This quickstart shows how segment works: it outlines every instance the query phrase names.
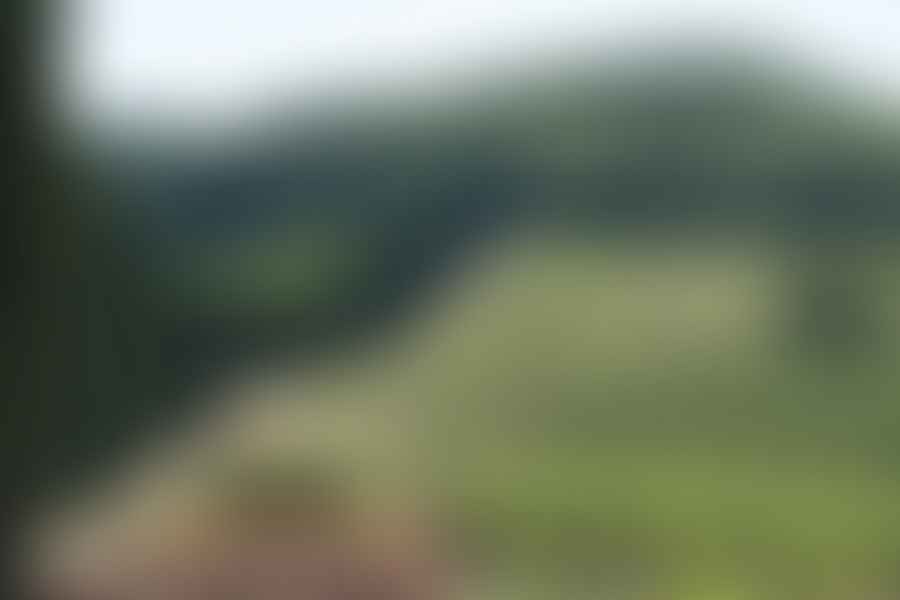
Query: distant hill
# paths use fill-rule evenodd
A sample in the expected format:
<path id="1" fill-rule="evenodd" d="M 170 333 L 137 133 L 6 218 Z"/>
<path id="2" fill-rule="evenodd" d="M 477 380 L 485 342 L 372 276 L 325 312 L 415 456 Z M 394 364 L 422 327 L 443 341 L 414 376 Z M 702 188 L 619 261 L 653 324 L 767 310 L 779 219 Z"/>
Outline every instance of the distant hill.
<path id="1" fill-rule="evenodd" d="M 107 190 L 102 207 L 121 243 L 149 273 L 146 284 L 161 294 L 169 327 L 168 353 L 184 372 L 193 374 L 196 364 L 215 364 L 282 343 L 317 346 L 371 328 L 395 315 L 469 243 L 506 224 L 524 220 L 605 231 L 656 225 L 748 229 L 813 237 L 836 230 L 857 235 L 895 235 L 900 229 L 900 130 L 894 122 L 855 103 L 789 61 L 760 52 L 701 46 L 668 49 L 627 60 L 563 59 L 537 70 L 478 81 L 447 102 L 381 101 L 364 93 L 301 115 L 285 108 L 251 130 L 218 139 L 197 137 L 196 132 L 132 126 L 92 131 L 87 156 Z"/>

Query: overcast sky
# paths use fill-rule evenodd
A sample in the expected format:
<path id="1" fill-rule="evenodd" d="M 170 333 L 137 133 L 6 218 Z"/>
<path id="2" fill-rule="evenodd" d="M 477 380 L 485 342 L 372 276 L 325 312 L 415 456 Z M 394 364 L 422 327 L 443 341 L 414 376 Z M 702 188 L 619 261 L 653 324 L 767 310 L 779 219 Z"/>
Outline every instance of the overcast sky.
<path id="1" fill-rule="evenodd" d="M 691 37 L 703 32 L 748 37 L 769 44 L 793 47 L 852 86 L 878 100 L 900 98 L 900 0 L 290 0 L 69 0 L 72 11 L 64 22 L 68 30 L 63 54 L 69 104 L 93 114 L 164 112 L 200 120 L 251 114 L 262 100 L 273 94 L 289 94 L 301 101 L 331 86 L 362 80 L 382 82 L 386 88 L 396 84 L 435 85 L 457 71 L 540 55 L 541 51 L 590 44 L 602 52 L 649 43 L 665 35 Z"/>

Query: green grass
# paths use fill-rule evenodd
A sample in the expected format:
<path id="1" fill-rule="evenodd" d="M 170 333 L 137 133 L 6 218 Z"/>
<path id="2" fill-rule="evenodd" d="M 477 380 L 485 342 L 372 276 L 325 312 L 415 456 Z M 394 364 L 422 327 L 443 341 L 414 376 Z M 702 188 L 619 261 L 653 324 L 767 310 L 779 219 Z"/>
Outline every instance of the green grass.
<path id="1" fill-rule="evenodd" d="M 683 579 L 722 586 L 722 595 L 689 592 L 685 597 L 772 597 L 814 597 L 830 588 L 847 599 L 866 589 L 896 590 L 895 566 L 900 557 L 900 381 L 898 356 L 888 344 L 859 359 L 809 356 L 788 350 L 780 318 L 789 289 L 774 256 L 747 244 L 660 246 L 532 240 L 492 258 L 491 265 L 460 284 L 459 295 L 415 345 L 410 394 L 427 404 L 434 427 L 428 438 L 463 527 L 492 561 L 530 573 L 607 573 L 628 566 L 663 584 L 663 597 L 674 597 Z M 886 295 L 897 286 L 893 264 L 884 262 L 880 289 Z M 892 296 L 879 297 L 882 306 L 893 307 Z M 897 314 L 885 313 L 886 331 Z M 763 596 L 750 591 L 766 583 Z"/>
<path id="2" fill-rule="evenodd" d="M 861 358 L 819 356 L 794 349 L 783 320 L 792 284 L 774 252 L 751 241 L 620 240 L 601 243 L 540 234 L 500 244 L 447 284 L 390 339 L 376 339 L 377 356 L 364 352 L 359 363 L 300 375 L 300 386 L 278 392 L 299 397 L 296 428 L 290 419 L 275 418 L 280 433 L 263 433 L 267 444 L 277 435 L 304 440 L 308 406 L 354 408 L 354 401 L 380 415 L 379 423 L 354 438 L 384 448 L 417 445 L 412 457 L 434 485 L 464 558 L 488 575 L 472 598 L 616 598 L 708 600 L 828 598 L 855 600 L 865 594 L 900 592 L 896 569 L 900 556 L 900 354 L 892 343 L 883 343 Z M 875 304 L 884 310 L 882 342 L 900 338 L 900 263 L 883 251 L 868 264 L 877 280 Z"/>

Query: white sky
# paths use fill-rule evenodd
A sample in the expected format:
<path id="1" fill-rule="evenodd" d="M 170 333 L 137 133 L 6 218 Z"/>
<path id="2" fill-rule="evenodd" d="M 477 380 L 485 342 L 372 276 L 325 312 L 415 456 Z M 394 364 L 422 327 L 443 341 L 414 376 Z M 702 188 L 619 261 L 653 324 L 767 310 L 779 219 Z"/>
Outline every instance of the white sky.
<path id="1" fill-rule="evenodd" d="M 298 102 L 332 86 L 363 81 L 380 82 L 387 88 L 404 83 L 435 84 L 455 72 L 520 57 L 527 67 L 529 53 L 579 43 L 596 45 L 602 51 L 653 42 L 663 34 L 689 37 L 700 31 L 751 37 L 795 47 L 876 100 L 900 100 L 900 0 L 204 0 L 66 0 L 73 10 L 64 22 L 68 27 L 63 59 L 68 103 L 89 114 L 134 114 L 164 113 L 201 120 L 252 114 L 270 94 L 295 95 Z"/>

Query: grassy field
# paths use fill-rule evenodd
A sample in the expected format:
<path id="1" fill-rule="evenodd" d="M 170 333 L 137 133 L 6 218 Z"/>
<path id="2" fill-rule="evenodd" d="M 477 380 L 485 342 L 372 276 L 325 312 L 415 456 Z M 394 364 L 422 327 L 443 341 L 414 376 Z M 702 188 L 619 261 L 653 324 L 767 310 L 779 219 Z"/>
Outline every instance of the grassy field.
<path id="1" fill-rule="evenodd" d="M 890 248 L 874 249 L 866 265 L 876 285 L 868 300 L 880 325 L 880 341 L 861 355 L 822 356 L 793 348 L 786 322 L 795 276 L 767 245 L 750 241 L 670 239 L 663 241 L 625 239 L 600 242 L 543 234 L 518 237 L 479 253 L 390 337 L 376 340 L 351 363 L 318 367 L 267 380 L 247 394 L 298 399 L 268 411 L 269 420 L 238 419 L 240 443 L 210 459 L 220 467 L 248 448 L 284 440 L 287 453 L 305 454 L 315 443 L 310 423 L 320 423 L 328 443 L 364 458 L 359 465 L 384 487 L 395 486 L 381 466 L 400 456 L 438 499 L 473 576 L 472 596 L 479 598 L 614 598 L 707 600 L 894 597 L 900 590 L 900 401 L 899 355 L 892 341 L 900 338 L 900 274 Z M 335 421 L 309 419 L 311 407 L 344 407 L 353 418 Z"/>
<path id="2" fill-rule="evenodd" d="M 793 348 L 786 324 L 795 275 L 766 246 L 745 241 L 593 242 L 542 238 L 499 250 L 459 285 L 459 294 L 424 331 L 410 371 L 423 402 L 431 407 L 429 440 L 443 469 L 438 479 L 451 487 L 464 523 L 490 563 L 579 583 L 587 592 L 631 576 L 648 597 L 684 598 L 858 598 L 862 594 L 897 592 L 896 566 L 900 557 L 900 477 L 897 473 L 900 383 L 896 349 L 896 264 L 883 247 L 861 269 L 872 269 L 873 297 L 868 299 L 881 327 L 879 341 L 859 355 L 821 356 Z"/>

